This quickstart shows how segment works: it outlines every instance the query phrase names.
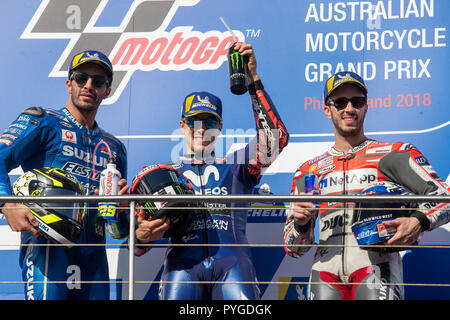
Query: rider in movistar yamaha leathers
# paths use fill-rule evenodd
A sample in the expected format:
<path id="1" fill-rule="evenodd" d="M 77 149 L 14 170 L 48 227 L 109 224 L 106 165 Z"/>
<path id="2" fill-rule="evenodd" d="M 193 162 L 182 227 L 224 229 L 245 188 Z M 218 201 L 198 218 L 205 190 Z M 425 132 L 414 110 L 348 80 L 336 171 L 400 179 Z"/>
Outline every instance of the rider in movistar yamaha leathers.
<path id="1" fill-rule="evenodd" d="M 197 194 L 207 195 L 252 194 L 254 186 L 258 184 L 263 170 L 269 166 L 277 155 L 288 143 L 288 133 L 268 95 L 265 91 L 256 71 L 256 61 L 251 44 L 237 43 L 235 49 L 247 58 L 247 73 L 249 81 L 249 90 L 258 133 L 256 138 L 242 150 L 234 153 L 227 157 L 219 159 L 214 156 L 214 147 L 216 139 L 222 128 L 222 107 L 220 99 L 208 92 L 196 92 L 187 96 L 184 101 L 180 126 L 185 136 L 188 152 L 182 159 L 169 164 L 182 173 L 190 180 Z M 203 203 L 204 207 L 208 208 L 203 214 L 197 215 L 184 234 L 172 237 L 170 242 L 188 245 L 172 247 L 168 250 L 160 291 L 160 299 L 259 299 L 259 291 L 256 282 L 255 272 L 250 256 L 246 235 L 247 210 L 233 208 L 245 207 L 246 203 L 219 204 L 215 203 Z M 162 220 L 157 225 L 149 226 L 156 221 L 144 221 L 141 216 L 136 234 L 138 242 L 147 243 L 158 239 L 167 228 L 167 222 Z M 190 244 L 223 244 L 223 246 L 188 246 Z M 218 281 L 218 284 L 199 284 L 198 281 Z M 244 246 L 226 246 L 226 244 L 244 244 Z"/>
<path id="2" fill-rule="evenodd" d="M 101 101 L 108 96 L 113 75 L 112 66 L 108 58 L 99 51 L 84 51 L 74 56 L 69 69 L 69 78 L 66 82 L 69 98 L 66 106 L 58 111 L 39 107 L 31 107 L 22 112 L 0 137 L 0 195 L 11 195 L 7 172 L 19 166 L 26 172 L 35 168 L 50 167 L 61 168 L 74 175 L 82 184 L 87 194 L 93 194 L 99 183 L 99 175 L 109 161 L 109 154 L 105 148 L 99 148 L 94 156 L 94 149 L 99 141 L 103 140 L 110 146 L 112 157 L 123 177 L 126 177 L 127 160 L 125 147 L 120 141 L 100 128 L 94 119 Z M 20 264 L 22 268 L 26 299 L 109 299 L 109 284 L 76 283 L 76 281 L 109 281 L 109 275 L 105 248 L 101 246 L 86 247 L 80 246 L 71 247 L 21 246 Z M 23 204 L 5 203 L 2 207 L 2 212 L 13 231 L 22 232 L 22 244 L 47 244 L 45 237 L 39 237 L 36 220 L 31 212 Z M 97 209 L 87 209 L 83 222 L 83 233 L 77 243 L 99 244 L 105 243 L 105 222 L 101 219 L 97 219 Z M 120 194 L 127 193 L 126 180 L 122 179 L 119 184 Z M 94 162 L 96 174 L 93 178 L 91 169 Z M 119 237 L 127 235 L 123 229 L 122 234 L 113 235 Z M 118 223 L 119 229 L 127 223 Z M 63 283 L 51 283 L 58 280 Z"/>

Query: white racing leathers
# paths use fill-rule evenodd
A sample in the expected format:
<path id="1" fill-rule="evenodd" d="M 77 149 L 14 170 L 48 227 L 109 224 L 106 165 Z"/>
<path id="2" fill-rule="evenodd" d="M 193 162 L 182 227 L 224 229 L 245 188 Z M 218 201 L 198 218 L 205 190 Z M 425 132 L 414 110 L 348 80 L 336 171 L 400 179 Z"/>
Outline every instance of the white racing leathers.
<path id="1" fill-rule="evenodd" d="M 404 299 L 404 292 L 401 258 L 399 252 L 371 251 L 359 248 L 351 229 L 356 217 L 355 203 L 325 203 L 320 203 L 320 208 L 315 213 L 315 218 L 319 217 L 319 245 L 316 251 L 310 279 L 309 299 Z M 358 194 L 370 184 L 380 181 L 390 181 L 402 185 L 417 195 L 450 195 L 450 189 L 438 176 L 422 153 L 412 145 L 400 142 L 390 143 L 371 140 L 366 140 L 345 154 L 332 148 L 327 152 L 303 164 L 295 173 L 291 193 L 297 196 L 300 192 L 311 193 L 315 184 L 318 195 L 347 195 Z M 294 221 L 292 211 L 292 202 L 284 229 L 284 243 L 287 254 L 297 258 L 309 250 L 311 246 L 297 246 L 314 244 L 314 235 L 315 219 L 311 219 L 305 226 L 299 226 Z M 449 212 L 449 203 L 434 203 L 426 202 L 419 204 L 417 210 L 411 215 L 418 219 L 423 231 L 430 231 L 448 222 L 450 217 Z"/>

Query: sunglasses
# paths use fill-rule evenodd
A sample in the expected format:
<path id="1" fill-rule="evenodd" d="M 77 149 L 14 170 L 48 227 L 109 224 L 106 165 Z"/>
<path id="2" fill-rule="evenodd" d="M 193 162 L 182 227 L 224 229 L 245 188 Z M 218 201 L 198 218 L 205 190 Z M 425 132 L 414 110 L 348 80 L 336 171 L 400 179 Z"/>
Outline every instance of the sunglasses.
<path id="1" fill-rule="evenodd" d="M 88 80 L 90 77 L 92 80 L 92 84 L 93 82 L 94 87 L 101 88 L 106 85 L 106 87 L 109 87 L 109 82 L 105 77 L 98 75 L 90 75 L 86 73 L 80 72 L 73 72 L 70 79 L 73 80 L 80 86 L 84 85 Z"/>
<path id="2" fill-rule="evenodd" d="M 340 97 L 336 99 L 329 99 L 333 104 L 337 110 L 340 110 L 345 109 L 349 101 L 351 102 L 353 107 L 357 109 L 359 109 L 365 106 L 367 102 L 367 97 L 356 96 L 351 98 L 344 97 Z"/>
<path id="3" fill-rule="evenodd" d="M 206 129 L 216 129 L 219 127 L 220 123 L 219 119 L 212 117 L 203 120 L 195 116 L 190 116 L 192 117 L 185 118 L 184 121 L 189 128 L 194 128 L 196 125 L 199 126 L 199 123 L 202 122 L 205 124 Z"/>

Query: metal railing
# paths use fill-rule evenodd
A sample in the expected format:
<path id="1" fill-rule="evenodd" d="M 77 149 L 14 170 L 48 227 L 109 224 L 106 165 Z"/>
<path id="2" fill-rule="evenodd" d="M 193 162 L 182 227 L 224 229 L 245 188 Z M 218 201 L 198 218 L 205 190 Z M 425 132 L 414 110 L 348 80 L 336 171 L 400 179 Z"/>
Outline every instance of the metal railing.
<path id="1" fill-rule="evenodd" d="M 370 195 L 368 196 L 360 195 L 261 195 L 186 195 L 121 195 L 117 196 L 49 196 L 45 197 L 33 196 L 0 196 L 0 202 L 9 202 L 16 203 L 33 202 L 37 203 L 48 202 L 58 202 L 62 203 L 69 202 L 85 203 L 106 202 L 118 202 L 120 203 L 154 201 L 173 202 L 182 200 L 184 202 L 210 202 L 219 203 L 242 202 L 248 203 L 293 202 L 353 202 L 357 203 L 366 202 L 370 203 L 379 202 L 409 202 L 413 203 L 426 202 L 450 202 L 450 196 L 446 195 L 395 195 L 391 196 L 385 195 Z"/>
<path id="2" fill-rule="evenodd" d="M 397 202 L 418 203 L 422 202 L 443 203 L 450 203 L 450 196 L 446 195 L 373 195 L 366 196 L 360 195 L 337 195 L 333 196 L 307 195 L 220 195 L 217 196 L 206 195 L 121 195 L 119 196 L 50 196 L 46 197 L 32 196 L 0 196 L 0 202 L 7 203 L 79 203 L 96 203 L 105 202 L 128 203 L 129 207 L 124 208 L 130 210 L 130 219 L 129 234 L 133 235 L 136 227 L 134 218 L 136 209 L 136 203 L 151 202 L 170 202 L 197 203 L 203 202 L 216 203 L 245 203 L 308 202 L 370 203 Z M 135 236 L 130 236 L 128 241 L 129 251 L 129 299 L 134 301 L 134 286 L 136 282 L 134 273 L 135 259 L 134 246 L 135 248 Z M 283 247 L 283 244 L 197 244 L 197 246 L 252 246 Z M 152 246 L 187 246 L 184 244 L 152 244 Z M 309 244 L 311 245 L 297 245 L 315 247 L 328 245 Z M 248 210 L 255 207 L 245 207 L 241 208 L 232 208 L 233 210 L 238 209 Z M 137 281 L 140 283 L 153 283 L 161 281 Z M 90 245 L 94 246 L 100 244 L 74 244 L 82 246 Z M 272 284 L 286 284 L 282 282 L 269 282 Z M 439 248 L 450 248 L 450 246 L 439 246 Z M 450 286 L 450 284 L 439 284 L 439 286 Z M 425 285 L 423 284 L 401 284 L 404 285 Z M 402 248 L 409 247 L 418 247 L 401 245 Z M 63 244 L 53 244 L 57 246 L 66 246 Z M 182 209 L 179 207 L 173 207 L 170 209 Z M 436 246 L 422 246 L 425 247 L 433 248 Z M 101 244 L 101 246 L 107 246 L 107 244 Z M 259 283 L 268 283 L 259 281 Z M 341 282 L 338 284 L 345 284 Z"/>

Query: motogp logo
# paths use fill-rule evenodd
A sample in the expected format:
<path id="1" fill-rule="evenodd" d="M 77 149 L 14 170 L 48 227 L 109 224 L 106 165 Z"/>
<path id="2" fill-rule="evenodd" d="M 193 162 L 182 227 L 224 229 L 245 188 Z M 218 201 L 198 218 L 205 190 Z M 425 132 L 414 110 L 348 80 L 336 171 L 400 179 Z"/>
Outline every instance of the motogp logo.
<path id="1" fill-rule="evenodd" d="M 158 70 L 164 71 L 197 70 L 213 70 L 219 68 L 226 59 L 227 50 L 234 42 L 233 38 L 228 31 L 221 32 L 213 30 L 205 32 L 194 31 L 194 26 L 177 26 L 168 31 L 167 28 L 180 7 L 195 6 L 201 0 L 137 0 L 133 1 L 118 26 L 101 26 L 103 19 L 107 20 L 104 16 L 109 17 L 110 12 L 109 0 L 43 0 L 21 36 L 21 39 L 70 39 L 69 43 L 55 64 L 49 75 L 51 77 L 66 77 L 71 58 L 76 54 L 87 49 L 100 51 L 107 55 L 113 64 L 114 72 L 114 80 L 112 84 L 110 96 L 102 102 L 106 104 L 111 104 L 117 101 L 135 70 L 147 71 Z M 240 42 L 245 40 L 243 33 L 237 30 L 232 30 Z M 193 18 L 191 23 L 197 22 Z"/>

